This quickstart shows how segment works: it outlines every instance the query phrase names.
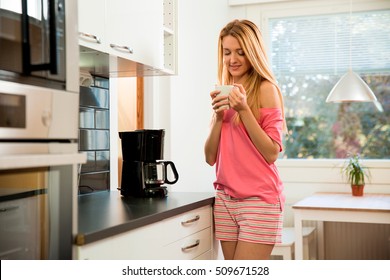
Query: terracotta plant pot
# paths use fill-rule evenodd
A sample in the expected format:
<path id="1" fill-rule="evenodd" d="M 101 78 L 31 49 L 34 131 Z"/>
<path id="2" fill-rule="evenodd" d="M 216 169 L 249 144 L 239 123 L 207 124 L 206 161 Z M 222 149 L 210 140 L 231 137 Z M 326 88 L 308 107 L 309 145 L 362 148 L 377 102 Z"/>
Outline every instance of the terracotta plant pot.
<path id="1" fill-rule="evenodd" d="M 351 185 L 352 193 L 353 196 L 363 196 L 364 186 L 365 185 Z"/>

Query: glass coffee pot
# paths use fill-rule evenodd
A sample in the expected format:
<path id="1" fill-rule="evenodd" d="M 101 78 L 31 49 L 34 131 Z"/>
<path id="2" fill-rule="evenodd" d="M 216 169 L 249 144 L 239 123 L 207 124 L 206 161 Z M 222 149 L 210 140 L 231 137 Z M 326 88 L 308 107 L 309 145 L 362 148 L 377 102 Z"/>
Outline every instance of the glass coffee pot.
<path id="1" fill-rule="evenodd" d="M 169 161 L 159 161 L 157 162 L 151 162 L 143 164 L 143 175 L 146 188 L 147 187 L 153 187 L 160 186 L 164 184 L 175 184 L 178 179 L 178 174 L 175 166 L 173 162 Z M 171 180 L 169 177 L 170 174 L 173 174 L 173 178 Z M 170 170 L 167 169 L 170 167 Z"/>

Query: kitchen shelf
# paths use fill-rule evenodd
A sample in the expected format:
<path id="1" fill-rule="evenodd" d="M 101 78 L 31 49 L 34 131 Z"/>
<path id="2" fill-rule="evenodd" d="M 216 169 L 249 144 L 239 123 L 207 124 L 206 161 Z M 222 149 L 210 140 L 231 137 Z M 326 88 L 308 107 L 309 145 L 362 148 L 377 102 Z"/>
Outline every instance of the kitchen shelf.
<path id="1" fill-rule="evenodd" d="M 164 42 L 164 67 L 163 71 L 169 75 L 173 75 L 177 73 L 176 57 L 177 55 L 177 0 L 163 0 L 164 12 L 163 22 Z"/>
<path id="2" fill-rule="evenodd" d="M 171 36 L 172 34 L 172 37 L 175 33 L 173 29 L 171 28 L 165 27 L 165 25 L 163 29 L 164 31 L 164 37 Z"/>

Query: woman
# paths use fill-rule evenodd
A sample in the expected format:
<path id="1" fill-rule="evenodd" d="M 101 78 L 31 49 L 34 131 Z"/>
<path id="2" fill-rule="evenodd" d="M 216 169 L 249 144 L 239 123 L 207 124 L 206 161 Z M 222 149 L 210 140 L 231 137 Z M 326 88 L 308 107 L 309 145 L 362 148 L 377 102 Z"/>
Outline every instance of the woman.
<path id="1" fill-rule="evenodd" d="M 286 130 L 282 95 L 273 75 L 266 56 L 264 43 L 259 30 L 255 24 L 247 20 L 234 20 L 226 25 L 220 32 L 218 47 L 218 78 L 220 84 L 231 84 L 235 86 L 228 96 L 218 96 L 219 91 L 215 90 L 210 93 L 214 112 L 212 118 L 210 132 L 205 144 L 205 154 L 206 162 L 212 166 L 216 163 L 216 180 L 214 184 L 216 195 L 214 213 L 216 237 L 220 241 L 225 259 L 269 259 L 271 253 L 275 243 L 280 242 L 282 225 L 282 213 L 284 202 L 283 187 L 275 163 L 282 148 L 282 132 Z"/>

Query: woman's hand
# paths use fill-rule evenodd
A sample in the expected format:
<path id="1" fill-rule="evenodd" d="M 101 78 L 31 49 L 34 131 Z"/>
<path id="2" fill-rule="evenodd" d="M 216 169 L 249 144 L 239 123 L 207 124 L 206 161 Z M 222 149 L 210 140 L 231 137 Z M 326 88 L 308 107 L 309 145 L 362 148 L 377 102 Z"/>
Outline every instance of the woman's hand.
<path id="1" fill-rule="evenodd" d="M 218 94 L 222 91 L 218 90 L 213 90 L 215 91 L 210 92 L 210 96 L 212 100 L 212 107 L 214 111 L 218 117 L 223 117 L 223 112 L 228 109 L 229 109 L 229 96 L 227 95 L 220 95 Z"/>
<path id="2" fill-rule="evenodd" d="M 234 87 L 230 94 L 229 99 L 229 104 L 231 108 L 238 112 L 244 110 L 249 109 L 249 107 L 247 103 L 247 99 L 246 92 L 242 84 L 234 84 Z"/>

